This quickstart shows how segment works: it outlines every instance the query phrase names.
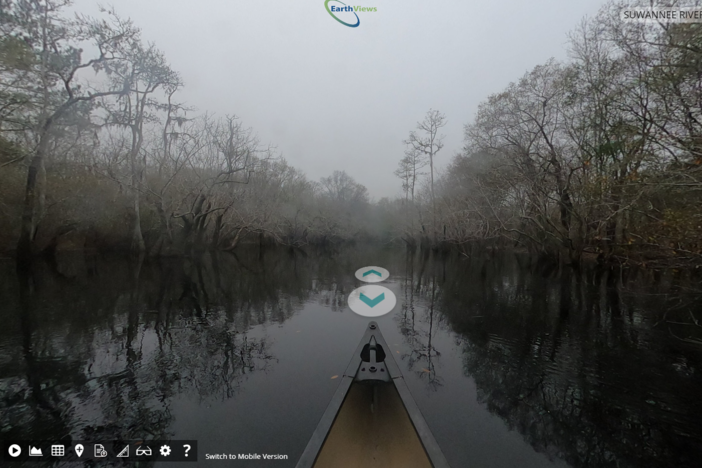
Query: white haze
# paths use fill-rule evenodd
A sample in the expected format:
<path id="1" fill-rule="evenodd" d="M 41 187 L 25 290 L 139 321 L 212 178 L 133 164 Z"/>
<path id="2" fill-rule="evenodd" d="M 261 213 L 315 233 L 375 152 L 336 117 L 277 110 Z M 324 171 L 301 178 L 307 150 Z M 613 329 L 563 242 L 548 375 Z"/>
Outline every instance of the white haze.
<path id="1" fill-rule="evenodd" d="M 604 0 L 462 1 L 437 2 L 408 0 L 365 0 L 347 4 L 378 8 L 376 12 L 359 13 L 360 27 L 351 29 L 338 23 L 325 11 L 324 0 L 300 2 L 238 0 L 120 0 L 112 5 L 120 15 L 132 18 L 145 37 L 165 52 L 172 66 L 182 74 L 186 85 L 179 98 L 201 111 L 238 115 L 247 125 L 253 127 L 262 142 L 275 144 L 280 154 L 315 181 L 336 169 L 344 170 L 368 188 L 372 198 L 400 195 L 401 183 L 393 174 L 404 149 L 402 141 L 430 107 L 441 110 L 448 119 L 444 149 L 439 153 L 437 163 L 440 170 L 462 146 L 463 126 L 471 120 L 480 102 L 523 75 L 529 69 L 551 58 L 566 59 L 567 35 L 586 15 L 594 16 Z M 88 0 L 74 1 L 74 10 L 97 16 L 98 3 Z"/>

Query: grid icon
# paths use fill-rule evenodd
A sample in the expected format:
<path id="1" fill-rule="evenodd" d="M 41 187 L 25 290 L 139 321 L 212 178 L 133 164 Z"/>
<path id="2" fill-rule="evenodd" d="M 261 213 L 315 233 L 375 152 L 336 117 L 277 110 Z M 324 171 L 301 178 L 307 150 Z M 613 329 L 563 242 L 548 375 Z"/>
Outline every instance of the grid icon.
<path id="1" fill-rule="evenodd" d="M 65 455 L 65 452 L 64 445 L 52 445 L 51 448 L 51 455 L 56 457 Z"/>

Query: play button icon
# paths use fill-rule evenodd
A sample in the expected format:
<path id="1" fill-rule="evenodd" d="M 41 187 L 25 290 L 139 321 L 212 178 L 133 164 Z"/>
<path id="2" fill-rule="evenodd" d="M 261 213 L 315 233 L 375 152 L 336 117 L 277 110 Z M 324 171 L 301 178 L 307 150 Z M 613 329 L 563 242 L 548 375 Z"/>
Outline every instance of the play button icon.
<path id="1" fill-rule="evenodd" d="M 14 444 L 9 447 L 8 451 L 11 457 L 18 457 L 21 453 L 21 449 L 19 445 L 15 444 Z"/>

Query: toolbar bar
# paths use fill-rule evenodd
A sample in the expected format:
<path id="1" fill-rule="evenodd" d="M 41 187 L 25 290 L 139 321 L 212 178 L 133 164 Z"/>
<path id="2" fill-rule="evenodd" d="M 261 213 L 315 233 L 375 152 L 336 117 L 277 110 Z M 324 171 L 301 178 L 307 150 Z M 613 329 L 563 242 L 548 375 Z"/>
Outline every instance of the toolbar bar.
<path id="1" fill-rule="evenodd" d="M 3 441 L 3 455 L 2 459 L 6 462 L 58 461 L 103 460 L 148 461 L 198 462 L 197 440 L 143 440 L 141 441 L 7 441 Z"/>

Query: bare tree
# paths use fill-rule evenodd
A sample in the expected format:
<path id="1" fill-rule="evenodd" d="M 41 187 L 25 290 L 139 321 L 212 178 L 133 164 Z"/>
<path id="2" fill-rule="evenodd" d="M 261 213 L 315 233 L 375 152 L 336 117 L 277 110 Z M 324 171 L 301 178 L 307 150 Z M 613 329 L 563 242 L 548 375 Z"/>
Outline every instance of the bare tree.
<path id="1" fill-rule="evenodd" d="M 82 71 L 88 69 L 110 75 L 113 67 L 122 62 L 121 46 L 138 38 L 139 32 L 131 22 L 112 17 L 110 22 L 81 17 L 73 21 L 67 20 L 60 14 L 69 2 L 57 0 L 32 1 L 18 0 L 5 5 L 2 25 L 6 35 L 23 39 L 21 56 L 26 59 L 19 68 L 7 70 L 5 74 L 16 77 L 18 72 L 24 79 L 14 81 L 17 93 L 33 105 L 24 109 L 26 126 L 31 132 L 34 145 L 27 175 L 21 225 L 21 232 L 17 248 L 20 260 L 26 259 L 32 254 L 38 226 L 45 213 L 46 185 L 45 160 L 49 151 L 49 144 L 56 128 L 69 111 L 82 104 L 87 105 L 102 97 L 120 94 L 121 90 L 108 85 L 102 89 L 95 89 L 79 80 Z M 93 59 L 83 60 L 80 42 L 91 42 L 98 54 Z"/>
<path id="2" fill-rule="evenodd" d="M 320 186 L 324 194 L 334 200 L 343 203 L 367 202 L 368 198 L 367 189 L 362 185 L 358 183 L 349 175 L 344 171 L 334 171 L 331 176 L 320 179 Z"/>
<path id="3" fill-rule="evenodd" d="M 133 41 L 125 45 L 123 53 L 126 59 L 115 68 L 112 74 L 113 86 L 123 88 L 117 99 L 111 102 L 104 100 L 104 107 L 108 112 L 107 124 L 126 127 L 131 135 L 131 143 L 128 155 L 131 177 L 131 184 L 134 217 L 131 249 L 135 252 L 145 252 L 145 245 L 141 228 L 140 195 L 143 190 L 142 179 L 146 164 L 142 149 L 144 142 L 144 123 L 157 121 L 156 110 L 160 107 L 167 107 L 170 116 L 171 109 L 170 100 L 172 96 L 182 85 L 179 75 L 170 68 L 162 52 L 153 46 L 143 47 L 140 41 Z M 155 99 L 155 93 L 161 89 L 167 94 L 169 101 L 164 105 Z"/>
<path id="4" fill-rule="evenodd" d="M 398 163 L 398 169 L 393 173 L 402 180 L 402 187 L 405 194 L 404 207 L 405 225 L 403 238 L 407 244 L 413 247 L 415 243 L 416 228 L 415 227 L 415 218 L 418 214 L 420 226 L 422 222 L 421 208 L 415 203 L 415 192 L 417 185 L 418 177 L 424 174 L 421 169 L 425 167 L 427 163 L 425 154 L 412 146 L 408 146 L 405 151 L 405 156 Z"/>
<path id="5" fill-rule="evenodd" d="M 421 169 L 426 166 L 427 162 L 423 152 L 412 146 L 405 149 L 405 156 L 398 162 L 398 169 L 393 173 L 403 181 L 403 190 L 406 195 L 406 200 L 414 202 L 417 179 L 422 174 Z"/>
<path id="6" fill-rule="evenodd" d="M 161 133 L 161 141 L 157 143 L 157 139 L 153 138 L 148 158 L 156 165 L 156 171 L 152 171 L 151 177 L 147 177 L 145 187 L 156 211 L 160 223 L 159 236 L 151 249 L 152 255 L 171 251 L 174 241 L 171 223 L 174 200 L 178 195 L 180 189 L 181 175 L 186 169 L 195 155 L 203 149 L 206 140 L 203 136 L 201 122 L 197 119 L 190 119 L 186 116 L 188 109 L 180 104 L 173 102 L 173 96 L 178 90 L 178 86 L 173 86 L 168 89 L 167 103 L 163 106 L 166 114 Z"/>
<path id="7" fill-rule="evenodd" d="M 439 135 L 439 130 L 447 124 L 445 116 L 437 110 L 430 109 L 422 122 L 418 122 L 417 129 L 410 132 L 409 138 L 403 142 L 414 150 L 424 154 L 428 157 L 430 169 L 430 187 L 432 206 L 432 232 L 434 246 L 437 244 L 437 225 L 436 221 L 437 213 L 436 200 L 434 186 L 434 157 L 443 147 L 443 135 Z"/>

